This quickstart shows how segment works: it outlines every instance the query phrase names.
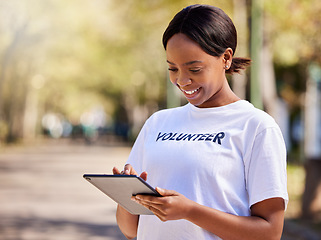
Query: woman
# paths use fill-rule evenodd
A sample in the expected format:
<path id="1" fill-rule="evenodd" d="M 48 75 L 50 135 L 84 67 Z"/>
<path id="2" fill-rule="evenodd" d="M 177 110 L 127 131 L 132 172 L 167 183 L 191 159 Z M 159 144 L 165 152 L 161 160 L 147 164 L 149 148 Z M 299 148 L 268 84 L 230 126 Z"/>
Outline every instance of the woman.
<path id="1" fill-rule="evenodd" d="M 247 239 L 280 239 L 283 227 L 284 213 L 288 199 L 286 187 L 286 150 L 280 129 L 270 116 L 254 107 L 248 102 L 237 97 L 229 87 L 225 74 L 238 72 L 250 63 L 249 59 L 233 57 L 236 47 L 237 40 L 235 27 L 231 20 L 220 8 L 204 5 L 192 5 L 179 12 L 170 23 L 163 35 L 163 43 L 166 53 L 171 82 L 182 91 L 189 103 L 181 107 L 160 111 L 154 114 L 147 120 L 134 145 L 124 170 L 120 172 L 117 168 L 112 169 L 114 174 L 138 174 L 146 180 L 148 171 L 148 181 L 164 197 L 140 196 L 133 197 L 134 200 L 152 211 L 156 215 L 148 216 L 134 216 L 118 205 L 116 216 L 118 224 L 124 235 L 130 239 L 137 236 L 137 240 L 174 239 Z"/>

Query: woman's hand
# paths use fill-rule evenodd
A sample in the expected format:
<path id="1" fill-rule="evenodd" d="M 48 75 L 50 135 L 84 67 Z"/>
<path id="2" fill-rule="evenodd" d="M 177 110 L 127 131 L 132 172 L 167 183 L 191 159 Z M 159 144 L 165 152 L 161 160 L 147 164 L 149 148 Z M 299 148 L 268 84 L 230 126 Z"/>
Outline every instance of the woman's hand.
<path id="1" fill-rule="evenodd" d="M 132 198 L 132 199 L 150 210 L 162 221 L 185 219 L 197 225 L 202 228 L 215 234 L 223 239 L 255 239 L 280 239 L 282 234 L 284 214 L 284 200 L 280 198 L 267 199 L 252 206 L 252 216 L 238 216 L 227 213 L 208 207 L 199 204 L 174 191 L 157 188 L 155 189 L 164 197 L 157 197 L 145 195 L 138 195 Z"/>
<path id="2" fill-rule="evenodd" d="M 125 175 L 136 175 L 138 176 L 137 172 L 134 169 L 130 164 L 127 164 L 123 167 L 125 168 L 121 171 L 116 167 L 113 168 L 113 174 L 116 175 L 124 174 Z M 146 181 L 147 179 L 147 171 L 146 173 L 145 171 L 140 174 L 140 177 Z"/>
<path id="3" fill-rule="evenodd" d="M 162 221 L 174 220 L 183 219 L 187 216 L 189 211 L 193 206 L 194 202 L 188 199 L 181 194 L 175 191 L 171 190 L 167 190 L 157 187 L 156 189 L 163 197 L 158 197 L 147 195 L 137 195 L 132 197 L 132 200 L 142 205 L 147 208 L 151 211 Z"/>
<path id="4" fill-rule="evenodd" d="M 137 232 L 139 217 L 138 215 L 133 215 L 130 213 L 125 209 L 119 205 L 118 204 L 116 215 L 116 219 L 119 227 L 123 234 L 129 239 L 135 238 L 137 236 Z M 130 164 L 126 164 L 121 172 L 117 167 L 113 167 L 113 174 L 116 175 L 122 174 L 127 175 L 138 175 L 136 171 L 134 169 Z M 140 175 L 141 179 L 142 177 L 146 182 L 147 178 L 147 172 L 142 172 Z"/>

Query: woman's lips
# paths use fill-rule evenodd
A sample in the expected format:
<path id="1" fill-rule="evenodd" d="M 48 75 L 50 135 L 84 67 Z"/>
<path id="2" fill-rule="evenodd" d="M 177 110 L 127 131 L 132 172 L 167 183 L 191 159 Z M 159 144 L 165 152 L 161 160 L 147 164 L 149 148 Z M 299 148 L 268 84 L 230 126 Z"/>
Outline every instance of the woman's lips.
<path id="1" fill-rule="evenodd" d="M 200 88 L 196 88 L 198 89 L 190 90 L 185 90 L 181 89 L 181 90 L 187 98 L 193 98 L 196 94 L 197 96 L 198 91 L 199 93 Z"/>

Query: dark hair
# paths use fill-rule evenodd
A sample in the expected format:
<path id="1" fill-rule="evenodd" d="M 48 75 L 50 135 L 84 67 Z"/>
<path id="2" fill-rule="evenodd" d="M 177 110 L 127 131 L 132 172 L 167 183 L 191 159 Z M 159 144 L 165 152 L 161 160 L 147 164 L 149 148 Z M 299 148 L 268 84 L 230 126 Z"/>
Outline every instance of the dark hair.
<path id="1" fill-rule="evenodd" d="M 218 57 L 222 55 L 227 48 L 231 48 L 234 55 L 237 44 L 237 33 L 234 25 L 232 21 L 224 11 L 219 8 L 213 6 L 196 4 L 187 7 L 177 13 L 169 24 L 163 35 L 163 45 L 166 51 L 167 43 L 172 36 L 178 33 L 184 34 L 194 41 L 198 43 L 203 50 L 210 55 Z M 251 60 L 247 58 L 237 58 L 233 57 L 231 67 L 225 72 L 231 74 L 236 73 L 250 65 Z"/>

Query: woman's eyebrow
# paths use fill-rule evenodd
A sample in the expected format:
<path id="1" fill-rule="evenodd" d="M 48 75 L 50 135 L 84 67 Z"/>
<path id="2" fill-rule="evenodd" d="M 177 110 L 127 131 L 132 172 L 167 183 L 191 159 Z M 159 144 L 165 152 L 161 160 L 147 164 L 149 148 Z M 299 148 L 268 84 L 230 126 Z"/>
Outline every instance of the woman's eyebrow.
<path id="1" fill-rule="evenodd" d="M 202 61 L 198 60 L 194 60 L 196 61 L 191 61 L 183 64 L 184 66 L 189 65 L 191 65 L 197 63 L 202 63 Z M 171 62 L 167 60 L 168 63 L 172 65 L 176 65 L 176 64 Z"/>
<path id="2" fill-rule="evenodd" d="M 177 65 L 173 63 L 167 60 L 166 59 L 167 63 L 168 63 L 172 65 Z"/>
<path id="3" fill-rule="evenodd" d="M 202 63 L 202 61 L 198 60 L 194 60 L 196 61 L 191 61 L 183 64 L 184 66 L 189 65 L 191 65 L 197 63 Z"/>

